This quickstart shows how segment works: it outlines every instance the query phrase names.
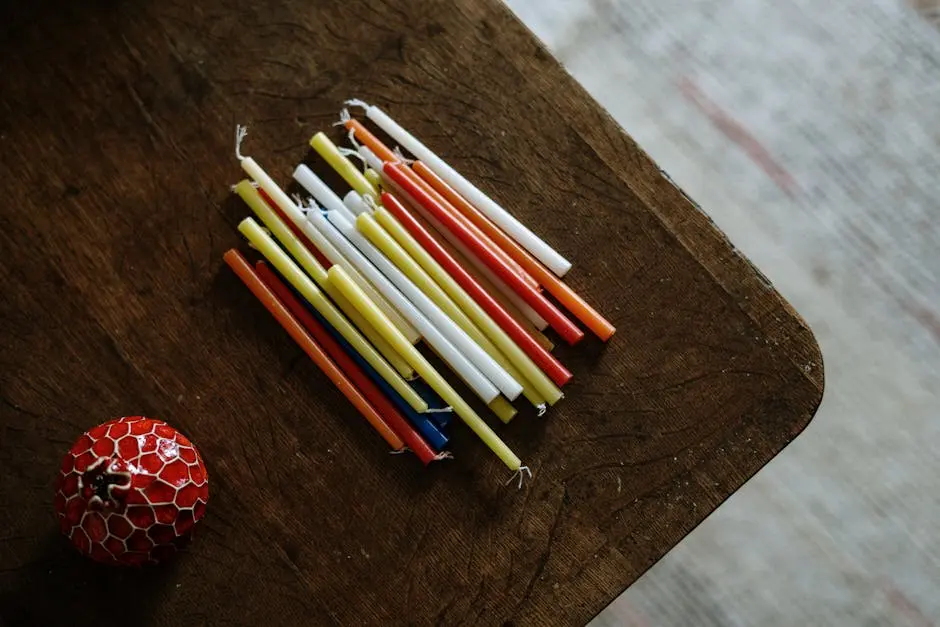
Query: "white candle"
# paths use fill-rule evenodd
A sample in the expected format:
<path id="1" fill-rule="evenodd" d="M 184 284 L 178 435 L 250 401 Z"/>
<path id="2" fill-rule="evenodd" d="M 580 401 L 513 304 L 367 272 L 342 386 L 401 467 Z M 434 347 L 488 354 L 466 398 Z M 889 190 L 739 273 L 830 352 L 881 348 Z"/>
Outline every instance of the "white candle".
<path id="1" fill-rule="evenodd" d="M 352 213 L 357 216 L 363 213 L 372 213 L 360 194 L 354 190 L 352 190 L 343 198 L 343 202 Z"/>
<path id="2" fill-rule="evenodd" d="M 421 334 L 425 340 L 437 353 L 487 405 L 499 396 L 499 390 L 462 354 L 443 335 L 391 281 L 370 262 L 345 236 L 339 229 L 343 228 L 354 236 L 358 234 L 352 224 L 334 213 L 330 222 L 325 216 L 311 213 L 309 217 L 311 222 L 345 255 L 408 320 Z"/>
<path id="3" fill-rule="evenodd" d="M 556 274 L 562 277 L 570 268 L 572 264 L 524 225 L 440 158 L 379 108 L 363 104 L 367 117 L 444 180 L 467 200 Z"/>
<path id="4" fill-rule="evenodd" d="M 317 201 L 321 205 L 328 211 L 336 211 L 345 217 L 349 220 L 354 220 L 355 216 L 347 208 L 337 194 L 316 175 L 306 164 L 301 164 L 296 167 L 292 177 L 311 194 Z"/>

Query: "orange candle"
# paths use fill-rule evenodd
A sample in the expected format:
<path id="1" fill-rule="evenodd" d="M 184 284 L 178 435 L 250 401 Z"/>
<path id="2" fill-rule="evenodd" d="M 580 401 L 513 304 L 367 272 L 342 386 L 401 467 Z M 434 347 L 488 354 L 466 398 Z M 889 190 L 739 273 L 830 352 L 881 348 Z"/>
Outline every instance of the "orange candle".
<path id="1" fill-rule="evenodd" d="M 404 443 L 360 392 L 274 294 L 264 283 L 241 253 L 233 248 L 225 253 L 224 260 L 295 341 L 298 345 L 317 365 L 395 451 L 404 449 Z"/>
<path id="2" fill-rule="evenodd" d="M 413 170 L 436 191 L 449 201 L 451 205 L 472 222 L 512 258 L 533 276 L 564 306 L 578 319 L 602 340 L 607 341 L 614 333 L 616 329 L 610 323 L 553 273 L 546 268 L 514 240 L 508 236 L 462 196 L 432 171 L 421 161 L 413 163 Z"/>

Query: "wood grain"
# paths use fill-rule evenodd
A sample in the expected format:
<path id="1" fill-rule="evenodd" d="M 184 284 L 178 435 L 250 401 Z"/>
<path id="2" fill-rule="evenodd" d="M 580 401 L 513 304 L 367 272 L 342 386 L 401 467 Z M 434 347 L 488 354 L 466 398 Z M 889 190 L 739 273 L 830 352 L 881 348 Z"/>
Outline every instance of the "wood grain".
<path id="1" fill-rule="evenodd" d="M 0 480 L 0 616 L 6 624 L 99 624 L 120 616 L 148 624 L 580 624 L 591 618 L 798 434 L 811 419 L 823 392 L 821 360 L 813 335 L 773 289 L 503 7 L 494 2 L 277 1 L 254 6 L 229 0 L 71 3 L 43 0 L 3 10 L 0 174 L 8 189 L 0 219 L 3 271 Z M 412 459 L 388 456 L 380 441 L 221 263 L 222 252 L 240 242 L 233 225 L 247 212 L 227 191 L 240 174 L 231 152 L 236 121 L 253 128 L 244 149 L 282 181 L 307 153 L 306 140 L 335 121 L 342 100 L 352 95 L 379 104 L 576 263 L 568 281 L 613 320 L 619 330 L 609 345 L 592 342 L 556 350 L 575 375 L 564 401 L 541 421 L 527 410 L 500 432 L 534 470 L 535 478 L 523 492 L 504 485 L 505 469 L 464 429 L 454 430 L 455 462 L 425 471 Z M 169 568 L 110 572 L 80 559 L 58 538 L 51 511 L 51 486 L 62 452 L 81 431 L 112 416 L 134 413 L 159 416 L 180 428 L 198 443 L 209 465 L 212 497 L 200 540 Z"/>

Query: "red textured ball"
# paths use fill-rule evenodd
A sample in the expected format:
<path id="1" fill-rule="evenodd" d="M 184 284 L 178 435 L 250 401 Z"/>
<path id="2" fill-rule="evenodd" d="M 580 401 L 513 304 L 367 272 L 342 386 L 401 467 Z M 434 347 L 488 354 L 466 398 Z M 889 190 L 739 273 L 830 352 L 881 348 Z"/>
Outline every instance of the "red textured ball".
<path id="1" fill-rule="evenodd" d="M 183 435 L 163 421 L 139 416 L 119 418 L 100 425 L 83 434 L 64 457 L 58 480 L 54 504 L 62 531 L 80 552 L 99 562 L 120 565 L 136 565 L 156 563 L 172 555 L 191 538 L 195 524 L 203 517 L 208 499 L 208 478 L 205 465 L 195 446 Z"/>

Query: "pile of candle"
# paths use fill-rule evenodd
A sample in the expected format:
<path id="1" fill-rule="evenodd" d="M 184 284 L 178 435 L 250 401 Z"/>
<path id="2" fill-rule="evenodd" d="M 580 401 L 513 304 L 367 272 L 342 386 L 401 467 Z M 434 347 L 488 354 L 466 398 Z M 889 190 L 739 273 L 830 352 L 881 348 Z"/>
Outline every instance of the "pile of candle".
<path id="1" fill-rule="evenodd" d="M 309 141 L 313 149 L 353 190 L 342 198 L 303 163 L 292 174 L 311 199 L 290 198 L 254 160 L 239 151 L 246 132 L 241 126 L 236 133 L 236 154 L 247 178 L 233 188 L 259 219 L 245 218 L 237 228 L 264 258 L 252 266 L 238 250 L 228 250 L 225 261 L 308 355 L 395 451 L 411 450 L 424 464 L 447 457 L 447 432 L 454 414 L 469 426 L 520 480 L 528 468 L 416 347 L 424 344 L 504 423 L 517 413 L 511 402 L 522 396 L 542 414 L 563 397 L 561 389 L 573 376 L 552 354 L 553 344 L 543 332 L 549 328 L 571 345 L 585 337 L 572 316 L 605 342 L 616 329 L 561 280 L 572 264 L 381 110 L 355 99 L 346 104 L 364 109 L 365 116 L 397 144 L 394 151 L 344 109 L 341 119 L 356 150 L 338 147 L 320 132 Z"/>

